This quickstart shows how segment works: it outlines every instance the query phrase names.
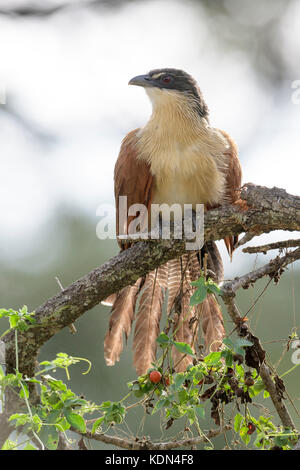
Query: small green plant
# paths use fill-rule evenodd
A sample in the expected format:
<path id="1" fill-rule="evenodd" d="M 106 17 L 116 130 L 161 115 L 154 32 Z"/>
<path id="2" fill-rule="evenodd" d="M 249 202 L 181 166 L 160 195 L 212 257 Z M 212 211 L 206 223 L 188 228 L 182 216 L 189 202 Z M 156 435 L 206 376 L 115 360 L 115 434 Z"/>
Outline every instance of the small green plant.
<path id="1" fill-rule="evenodd" d="M 270 417 L 264 413 L 257 415 L 257 409 L 265 409 L 265 407 L 256 408 L 253 402 L 259 394 L 263 394 L 264 400 L 268 400 L 269 395 L 258 372 L 245 364 L 245 350 L 253 344 L 245 338 L 224 338 L 222 350 L 210 353 L 204 357 L 196 354 L 188 344 L 176 341 L 162 331 L 156 340 L 161 351 L 160 357 L 146 373 L 127 383 L 128 393 L 117 402 L 108 401 L 98 404 L 92 403 L 81 396 L 77 396 L 65 383 L 49 374 L 63 368 L 69 381 L 70 368 L 82 361 L 88 362 L 88 368 L 84 373 L 88 373 L 92 364 L 86 359 L 69 356 L 64 353 L 58 353 L 55 359 L 41 362 L 34 377 L 26 377 L 18 369 L 18 332 L 35 326 L 34 313 L 29 313 L 24 306 L 20 311 L 1 309 L 0 316 L 9 320 L 10 328 L 5 332 L 14 331 L 16 344 L 16 371 L 7 375 L 0 366 L 0 383 L 2 406 L 4 406 L 4 394 L 8 388 L 16 391 L 23 406 L 20 412 L 12 414 L 9 420 L 24 438 L 21 445 L 24 450 L 44 449 L 57 450 L 60 432 L 64 434 L 67 440 L 72 442 L 67 431 L 72 430 L 82 435 L 107 433 L 114 425 L 114 433 L 125 420 L 132 409 L 142 406 L 148 415 L 160 413 L 164 429 L 169 429 L 175 422 L 182 421 L 182 428 L 194 429 L 196 435 L 205 436 L 202 423 L 208 412 L 212 421 L 219 427 L 226 425 L 231 427 L 235 433 L 234 446 L 249 446 L 259 449 L 281 448 L 286 450 L 292 448 L 297 439 L 297 430 L 285 429 L 274 424 Z M 193 362 L 185 372 L 175 372 L 172 367 L 170 351 L 175 347 L 181 354 L 192 356 Z M 202 303 L 204 292 L 218 294 L 214 282 L 201 280 L 194 283 L 200 291 L 191 301 L 192 306 L 196 300 Z M 31 403 L 30 384 L 34 384 L 39 393 L 39 402 Z M 3 445 L 2 450 L 19 448 L 18 442 L 8 439 Z M 226 407 L 231 404 L 229 416 L 226 416 Z M 208 448 L 213 448 L 213 443 L 209 442 Z"/>
<path id="2" fill-rule="evenodd" d="M 9 322 L 10 328 L 5 331 L 1 336 L 0 339 L 4 337 L 8 332 L 12 330 L 23 331 L 27 331 L 35 322 L 34 316 L 34 312 L 28 312 L 27 306 L 23 306 L 22 308 L 17 311 L 10 309 L 0 309 L 0 319 L 6 318 Z"/>

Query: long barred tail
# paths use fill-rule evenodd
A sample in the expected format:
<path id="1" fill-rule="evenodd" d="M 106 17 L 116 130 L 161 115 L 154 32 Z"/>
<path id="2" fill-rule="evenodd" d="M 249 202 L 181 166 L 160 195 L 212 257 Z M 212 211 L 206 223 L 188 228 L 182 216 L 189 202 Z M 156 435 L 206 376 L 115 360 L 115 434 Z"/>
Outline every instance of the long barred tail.
<path id="1" fill-rule="evenodd" d="M 215 242 L 207 242 L 203 247 L 200 253 L 193 253 L 182 256 L 179 260 L 173 260 L 169 262 L 169 285 L 174 288 L 177 275 L 177 295 L 172 292 L 173 308 L 167 311 L 170 316 L 173 311 L 174 319 L 174 324 L 173 331 L 175 340 L 189 344 L 196 353 L 199 342 L 199 330 L 202 329 L 206 352 L 218 350 L 222 343 L 225 333 L 222 314 L 221 310 L 214 296 L 210 293 L 207 297 L 201 304 L 191 307 L 190 304 L 190 299 L 196 288 L 191 285 L 191 282 L 197 280 L 200 275 L 200 271 L 203 266 L 204 258 L 208 274 L 215 282 L 219 283 L 223 278 L 223 266 L 221 257 Z M 181 353 L 174 347 L 172 351 L 173 361 L 173 367 L 177 372 L 184 371 L 188 365 L 192 363 L 192 357 Z M 177 270 L 173 266 L 177 264 Z M 180 262 L 180 271 L 178 268 Z"/>
<path id="2" fill-rule="evenodd" d="M 109 325 L 109 328 L 106 334 L 104 342 L 104 355 L 107 365 L 111 366 L 115 364 L 116 361 L 119 361 L 120 355 L 123 349 L 123 334 L 126 340 L 130 334 L 134 317 L 135 307 L 138 294 L 142 280 L 139 278 L 133 286 L 127 286 L 116 295 L 112 309 Z"/>
<path id="3" fill-rule="evenodd" d="M 134 365 L 139 376 L 144 373 L 150 368 L 156 357 L 157 344 L 156 339 L 159 335 L 160 321 L 162 313 L 162 308 L 168 280 L 168 268 L 166 264 L 147 274 L 140 298 L 138 311 L 136 317 L 133 345 L 134 359 Z"/>
<path id="4" fill-rule="evenodd" d="M 109 326 L 109 330 L 106 335 L 104 345 L 104 352 L 107 365 L 113 365 L 119 360 L 123 347 L 123 335 L 127 339 L 131 331 L 132 325 L 135 318 L 135 325 L 133 345 L 135 367 L 139 375 L 145 373 L 152 365 L 155 360 L 157 343 L 156 339 L 160 330 L 160 321 L 164 302 L 167 296 L 166 308 L 168 317 L 172 320 L 172 333 L 175 340 L 188 343 L 195 352 L 199 344 L 199 330 L 202 329 L 206 351 L 219 349 L 225 334 L 221 310 L 214 296 L 210 294 L 200 305 L 190 307 L 190 298 L 195 289 L 190 282 L 199 278 L 204 258 L 206 259 L 207 272 L 217 283 L 223 279 L 223 264 L 215 242 L 207 242 L 199 252 L 191 252 L 171 261 L 151 272 L 144 279 L 140 279 L 132 286 L 128 286 L 123 289 L 115 296 Z M 191 362 L 192 358 L 179 352 L 176 348 L 172 348 L 172 354 L 173 368 L 177 371 L 184 371 Z M 139 304 L 136 310 L 137 299 Z"/>

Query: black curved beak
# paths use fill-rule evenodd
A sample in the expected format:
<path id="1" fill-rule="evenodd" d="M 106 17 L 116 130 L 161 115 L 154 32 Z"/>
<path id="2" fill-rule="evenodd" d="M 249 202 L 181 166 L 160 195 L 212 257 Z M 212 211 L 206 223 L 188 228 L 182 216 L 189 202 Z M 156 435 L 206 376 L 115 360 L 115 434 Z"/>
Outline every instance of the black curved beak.
<path id="1" fill-rule="evenodd" d="M 130 85 L 134 85 L 138 86 L 147 87 L 153 86 L 153 84 L 151 78 L 150 79 L 149 75 L 145 74 L 146 75 L 141 75 L 134 77 L 130 80 L 128 84 Z"/>

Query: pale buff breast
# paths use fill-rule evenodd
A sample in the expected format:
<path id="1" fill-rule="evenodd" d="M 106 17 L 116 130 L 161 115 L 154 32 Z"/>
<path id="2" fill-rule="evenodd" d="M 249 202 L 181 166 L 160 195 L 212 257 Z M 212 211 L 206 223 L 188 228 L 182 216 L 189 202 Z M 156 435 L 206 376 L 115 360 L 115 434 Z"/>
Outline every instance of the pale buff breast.
<path id="1" fill-rule="evenodd" d="M 176 203 L 182 204 L 220 203 L 225 190 L 224 171 L 227 165 L 223 155 L 229 144 L 222 134 L 215 129 L 210 127 L 206 119 L 194 112 L 189 98 L 177 93 L 171 93 L 150 89 L 148 93 L 153 103 L 153 113 L 146 126 L 139 131 L 137 142 L 139 158 L 148 162 L 155 179 L 154 198 L 153 202 L 159 204 L 166 203 L 170 205 Z"/>
<path id="2" fill-rule="evenodd" d="M 215 203 L 219 202 L 224 191 L 224 177 L 213 157 L 200 146 L 195 145 L 190 147 L 174 149 L 170 152 L 159 153 L 152 159 L 151 166 L 151 170 L 156 180 L 153 202 L 159 204 L 166 203 L 170 205 L 176 203 L 183 205 L 186 204 L 197 204 Z"/>
<path id="3" fill-rule="evenodd" d="M 227 143 L 219 133 L 213 130 L 202 132 L 188 142 L 181 142 L 174 138 L 165 137 L 154 139 L 155 133 L 145 129 L 140 133 L 139 145 L 142 150 L 139 155 L 149 162 L 152 173 L 155 177 L 154 197 L 153 202 L 159 204 L 166 203 L 170 205 L 174 203 L 185 204 L 193 204 L 220 203 L 225 189 L 224 170 L 226 163 L 223 156 L 226 149 Z"/>

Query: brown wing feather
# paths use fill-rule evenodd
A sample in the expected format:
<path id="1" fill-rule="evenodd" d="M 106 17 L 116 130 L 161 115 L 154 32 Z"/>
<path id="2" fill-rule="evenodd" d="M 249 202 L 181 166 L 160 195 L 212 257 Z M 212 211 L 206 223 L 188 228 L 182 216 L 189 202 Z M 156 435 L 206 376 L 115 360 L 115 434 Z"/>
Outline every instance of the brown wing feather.
<path id="1" fill-rule="evenodd" d="M 127 208 L 134 204 L 143 204 L 149 209 L 152 199 L 153 178 L 150 171 L 149 165 L 144 162 L 138 160 L 136 149 L 137 136 L 138 128 L 128 134 L 123 140 L 117 161 L 115 167 L 114 176 L 116 211 L 116 230 L 117 236 L 121 233 L 128 234 L 128 227 L 133 217 L 124 217 L 124 226 L 119 227 L 119 196 L 127 196 Z M 128 286 L 123 289 L 116 295 L 110 296 L 104 303 L 113 303 L 113 306 L 110 320 L 109 329 L 105 337 L 104 348 L 105 360 L 108 365 L 113 365 L 119 358 L 123 348 L 123 333 L 127 339 L 131 330 L 135 307 L 137 297 L 143 280 L 139 278 L 133 286 Z M 123 243 L 118 240 L 121 249 L 126 249 L 130 247 L 130 242 Z M 140 334 L 143 335 L 142 329 Z"/>
<path id="2" fill-rule="evenodd" d="M 128 208 L 134 204 L 144 204 L 149 209 L 152 201 L 153 183 L 153 177 L 150 171 L 149 165 L 145 162 L 137 158 L 137 154 L 136 145 L 138 128 L 128 134 L 124 139 L 122 143 L 118 159 L 115 166 L 114 176 L 115 190 L 116 214 L 116 228 L 117 236 L 122 233 L 128 234 L 128 227 L 130 223 L 134 218 L 133 215 L 124 220 L 125 226 L 119 227 L 119 196 L 127 196 L 127 204 Z M 130 247 L 130 243 L 119 243 L 122 249 Z"/>
<path id="3" fill-rule="evenodd" d="M 242 172 L 240 162 L 238 156 L 238 150 L 236 145 L 232 138 L 224 131 L 221 132 L 227 140 L 229 144 L 229 148 L 224 154 L 227 158 L 226 185 L 226 198 L 231 204 L 235 204 L 239 200 L 240 196 L 240 191 L 242 179 Z M 236 244 L 238 241 L 238 236 L 229 236 L 224 239 L 227 250 L 231 259 Z"/>
<path id="4" fill-rule="evenodd" d="M 229 149 L 225 153 L 227 160 L 226 183 L 226 199 L 229 203 L 234 204 L 239 200 L 240 196 L 240 190 L 242 182 L 242 170 L 238 155 L 238 150 L 236 145 L 232 138 L 224 131 L 221 132 L 227 140 L 229 144 Z M 224 239 L 226 247 L 231 259 L 233 254 L 235 246 L 238 241 L 238 235 L 233 236 L 229 236 Z"/>
<path id="5" fill-rule="evenodd" d="M 242 179 L 242 172 L 240 163 L 238 155 L 238 150 L 236 145 L 232 138 L 223 130 L 219 130 L 228 142 L 229 147 L 224 153 L 226 163 L 225 172 L 225 185 L 226 185 L 224 197 L 224 203 L 235 204 L 239 202 L 240 198 L 240 191 Z M 227 250 L 231 258 L 238 240 L 238 236 L 226 236 L 224 240 Z M 213 206 L 207 206 L 207 210 L 215 208 L 220 206 L 218 204 Z"/>

